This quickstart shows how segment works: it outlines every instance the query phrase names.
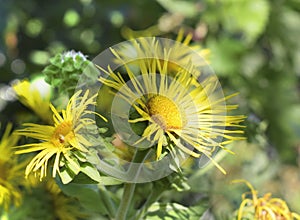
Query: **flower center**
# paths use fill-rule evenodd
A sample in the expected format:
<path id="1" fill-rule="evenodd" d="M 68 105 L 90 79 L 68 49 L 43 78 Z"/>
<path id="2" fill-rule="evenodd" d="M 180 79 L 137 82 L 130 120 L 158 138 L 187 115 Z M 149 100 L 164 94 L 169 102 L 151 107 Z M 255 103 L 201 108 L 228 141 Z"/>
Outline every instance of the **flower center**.
<path id="1" fill-rule="evenodd" d="M 152 97 L 147 103 L 147 108 L 148 106 L 149 113 L 152 119 L 165 130 L 174 129 L 179 129 L 183 127 L 183 124 L 180 110 L 179 109 L 173 101 L 166 97 L 164 96 L 159 95 Z"/>
<path id="2" fill-rule="evenodd" d="M 52 136 L 52 142 L 53 142 L 55 146 L 60 147 L 58 146 L 64 145 L 64 146 L 68 145 L 70 140 L 75 137 L 72 127 L 72 123 L 69 121 L 65 121 L 63 122 L 57 126 Z"/>

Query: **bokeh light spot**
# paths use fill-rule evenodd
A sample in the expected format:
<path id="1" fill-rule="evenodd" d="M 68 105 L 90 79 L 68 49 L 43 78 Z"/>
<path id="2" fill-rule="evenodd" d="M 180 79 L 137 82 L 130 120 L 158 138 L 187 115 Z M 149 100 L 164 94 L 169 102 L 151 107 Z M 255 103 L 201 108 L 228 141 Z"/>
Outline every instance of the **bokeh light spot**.
<path id="1" fill-rule="evenodd" d="M 24 73 L 26 66 L 23 60 L 19 59 L 15 59 L 11 64 L 11 68 L 12 72 L 17 73 L 15 74 L 20 74 Z"/>
<path id="2" fill-rule="evenodd" d="M 27 22 L 26 27 L 26 32 L 28 36 L 34 37 L 38 36 L 41 32 L 43 28 L 43 24 L 41 20 L 37 19 L 31 19 Z"/>
<path id="3" fill-rule="evenodd" d="M 94 32 L 92 30 L 88 29 L 87 29 L 83 31 L 80 36 L 81 40 L 86 44 L 91 44 L 94 40 Z"/>
<path id="4" fill-rule="evenodd" d="M 80 21 L 80 17 L 78 13 L 74 10 L 71 9 L 71 10 L 66 11 L 65 15 L 64 16 L 63 20 L 66 25 L 70 27 L 76 26 L 79 22 Z"/>
<path id="5" fill-rule="evenodd" d="M 118 11 L 112 11 L 110 15 L 110 20 L 112 24 L 116 27 L 120 27 L 122 25 L 124 21 L 124 17 L 122 13 Z"/>
<path id="6" fill-rule="evenodd" d="M 40 65 L 46 65 L 48 63 L 49 57 L 49 53 L 44 51 L 36 51 L 38 50 L 34 51 L 30 54 L 30 60 L 34 63 Z"/>
<path id="7" fill-rule="evenodd" d="M 11 87 L 7 85 L 2 85 L 4 86 L 0 86 L 0 98 L 4 100 L 5 101 L 11 101 L 15 100 L 15 94 L 12 88 L 13 87 Z"/>

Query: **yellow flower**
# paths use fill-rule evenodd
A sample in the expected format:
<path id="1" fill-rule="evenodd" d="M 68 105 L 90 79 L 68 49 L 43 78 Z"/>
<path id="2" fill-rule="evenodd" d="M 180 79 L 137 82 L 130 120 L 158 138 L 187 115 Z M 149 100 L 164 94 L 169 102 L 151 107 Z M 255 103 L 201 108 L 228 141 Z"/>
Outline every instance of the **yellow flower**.
<path id="1" fill-rule="evenodd" d="M 96 96 L 88 97 L 90 91 L 86 91 L 83 96 L 80 96 L 81 91 L 79 91 L 73 95 L 69 101 L 65 110 L 61 110 L 61 115 L 54 106 L 50 104 L 50 107 L 53 113 L 53 117 L 54 125 L 41 125 L 29 123 L 24 124 L 25 128 L 17 131 L 17 134 L 29 137 L 42 141 L 38 143 L 31 143 L 19 146 L 17 148 L 16 154 L 21 154 L 34 152 L 38 152 L 27 166 L 25 172 L 26 178 L 32 172 L 40 174 L 40 179 L 47 176 L 47 170 L 49 161 L 52 157 L 51 164 L 53 166 L 52 173 L 52 177 L 55 177 L 57 172 L 60 176 L 60 166 L 64 163 L 69 163 L 73 166 L 79 169 L 79 165 L 75 162 L 73 158 L 76 157 L 76 152 L 84 153 L 89 151 L 87 149 L 91 144 L 80 132 L 85 126 L 95 123 L 91 118 L 86 117 L 89 113 L 100 115 L 93 111 L 87 110 L 88 106 L 97 104 L 94 100 Z"/>
<path id="2" fill-rule="evenodd" d="M 125 54 L 119 55 L 117 51 L 113 49 L 111 51 L 124 66 L 128 75 L 129 80 L 127 83 L 120 73 L 114 73 L 109 66 L 107 71 L 100 67 L 110 78 L 100 77 L 99 81 L 117 91 L 116 96 L 130 104 L 135 110 L 138 113 L 139 117 L 129 120 L 131 124 L 142 122 L 148 122 L 147 126 L 144 131 L 141 139 L 136 142 L 136 144 L 140 143 L 146 139 L 157 143 L 156 152 L 157 160 L 161 159 L 162 153 L 167 146 L 176 145 L 180 150 L 198 159 L 203 154 L 209 158 L 224 174 L 225 170 L 216 163 L 212 158 L 212 154 L 218 147 L 227 150 L 224 145 L 243 138 L 235 136 L 244 132 L 239 129 L 239 123 L 244 120 L 244 116 L 230 116 L 226 115 L 228 111 L 236 108 L 236 105 L 225 105 L 224 101 L 232 96 L 229 96 L 225 98 L 219 94 L 220 89 L 217 78 L 213 75 L 206 77 L 198 70 L 198 66 L 193 65 L 194 53 L 190 54 L 190 49 L 186 46 L 181 47 L 177 41 L 173 46 L 168 40 L 166 43 L 166 48 L 161 46 L 160 42 L 154 38 L 150 39 L 142 39 L 131 42 L 134 48 L 127 58 Z M 139 68 L 139 74 L 135 69 L 131 69 L 131 62 L 137 63 Z M 201 85 L 196 79 L 199 77 L 204 77 Z M 136 55 L 139 59 L 133 59 L 132 53 Z"/>
<path id="3" fill-rule="evenodd" d="M 272 198 L 270 193 L 265 194 L 263 197 L 258 197 L 258 193 L 248 181 L 240 179 L 242 180 L 234 180 L 233 183 L 244 183 L 248 186 L 251 191 L 242 195 L 243 200 L 239 207 L 238 214 L 238 220 L 242 220 L 244 216 L 245 217 L 250 215 L 249 214 L 254 216 L 256 220 L 300 220 L 300 215 L 296 213 L 291 212 L 288 207 L 285 201 L 279 198 Z M 249 193 L 252 196 L 249 199 Z"/>
<path id="4" fill-rule="evenodd" d="M 21 202 L 21 193 L 18 187 L 23 180 L 24 182 L 23 175 L 25 164 L 23 163 L 18 163 L 17 158 L 18 157 L 14 157 L 14 154 L 11 148 L 16 145 L 18 141 L 18 136 L 11 134 L 12 124 L 8 124 L 0 142 L 0 205 L 7 211 L 12 203 L 13 205 L 19 206 Z"/>
<path id="5" fill-rule="evenodd" d="M 180 63 L 187 63 L 191 60 L 197 61 L 193 63 L 196 67 L 208 65 L 206 64 L 209 63 L 210 50 L 203 48 L 198 44 L 191 44 L 192 37 L 192 33 L 186 35 L 185 37 L 184 29 L 180 29 L 177 36 L 176 41 L 171 45 L 164 45 L 173 49 L 168 51 L 168 58 L 171 60 L 180 60 Z M 115 61 L 119 64 L 123 64 L 122 61 L 126 60 L 130 61 L 130 65 L 139 65 L 139 60 L 142 58 L 147 58 L 152 57 L 153 48 L 156 47 L 155 52 L 154 51 L 156 57 L 164 57 L 165 51 L 161 48 L 157 48 L 157 40 L 152 41 L 154 42 L 149 43 L 150 39 L 156 39 L 154 38 L 147 38 L 146 37 L 144 41 L 142 37 L 137 41 L 129 41 L 122 44 L 122 48 L 118 49 L 118 53 L 114 55 L 119 58 Z M 177 63 L 171 62 L 167 63 L 169 70 L 174 70 L 176 71 L 181 68 Z M 185 53 L 189 53 L 189 56 L 184 56 Z M 163 63 L 163 60 L 160 61 Z"/>
<path id="6" fill-rule="evenodd" d="M 27 107 L 34 111 L 36 114 L 38 116 L 46 122 L 52 122 L 52 116 L 51 111 L 49 107 L 50 103 L 50 92 L 48 93 L 44 96 L 41 95 L 41 93 L 38 88 L 34 86 L 35 85 L 31 83 L 27 80 L 23 80 L 25 81 L 20 81 L 16 83 L 12 86 L 18 97 L 19 101 Z"/>

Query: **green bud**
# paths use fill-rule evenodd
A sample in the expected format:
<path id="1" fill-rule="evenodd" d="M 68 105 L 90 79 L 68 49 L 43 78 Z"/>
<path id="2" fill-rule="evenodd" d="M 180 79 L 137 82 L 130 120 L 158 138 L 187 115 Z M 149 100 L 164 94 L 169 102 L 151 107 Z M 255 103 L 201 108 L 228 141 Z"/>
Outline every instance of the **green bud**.
<path id="1" fill-rule="evenodd" d="M 95 83 L 98 77 L 98 71 L 92 62 L 87 59 L 85 55 L 80 52 L 76 52 L 73 50 L 66 52 L 57 54 L 50 59 L 50 64 L 42 71 L 45 75 L 45 81 L 50 84 L 54 87 L 57 88 L 59 93 L 65 93 L 72 96 L 80 78 L 84 76 L 84 83 L 91 84 Z"/>

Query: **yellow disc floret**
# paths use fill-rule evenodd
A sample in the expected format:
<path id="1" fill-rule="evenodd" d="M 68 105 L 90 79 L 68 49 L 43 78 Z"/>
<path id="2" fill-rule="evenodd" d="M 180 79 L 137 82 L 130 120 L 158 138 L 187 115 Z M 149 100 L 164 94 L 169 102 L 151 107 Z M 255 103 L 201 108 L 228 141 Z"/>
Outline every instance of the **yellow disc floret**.
<path id="1" fill-rule="evenodd" d="M 176 129 L 181 129 L 183 126 L 183 122 L 180 110 L 174 102 L 165 96 L 157 95 L 153 97 L 147 102 L 147 104 L 148 110 L 151 117 L 151 118 L 165 130 Z"/>
<path id="2" fill-rule="evenodd" d="M 61 145 L 65 145 L 64 146 L 68 145 L 70 140 L 74 138 L 75 138 L 74 132 L 73 131 L 72 122 L 70 121 L 65 121 L 57 126 L 53 134 L 52 139 L 53 144 L 58 147 Z"/>

